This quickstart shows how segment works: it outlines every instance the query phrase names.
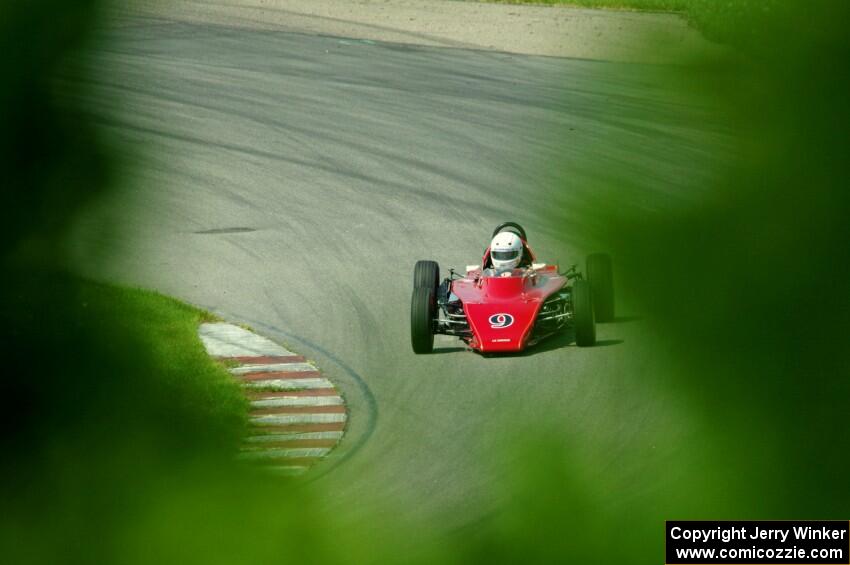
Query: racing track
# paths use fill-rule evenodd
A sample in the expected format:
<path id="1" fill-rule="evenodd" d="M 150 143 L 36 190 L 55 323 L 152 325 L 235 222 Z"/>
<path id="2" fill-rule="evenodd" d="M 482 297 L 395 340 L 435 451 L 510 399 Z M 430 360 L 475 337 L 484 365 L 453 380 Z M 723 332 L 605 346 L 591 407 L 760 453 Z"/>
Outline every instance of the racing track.
<path id="1" fill-rule="evenodd" d="M 525 457 L 503 449 L 511 439 L 529 439 L 522 424 L 553 423 L 595 463 L 612 501 L 627 494 L 634 478 L 655 456 L 650 445 L 673 445 L 687 425 L 675 408 L 676 399 L 653 379 L 656 356 L 637 319 L 599 327 L 600 348 L 580 349 L 557 341 L 521 357 L 487 358 L 459 351 L 455 340 L 437 338 L 444 353 L 418 358 L 411 353 L 408 334 L 408 307 L 413 262 L 424 257 L 461 268 L 477 260 L 493 226 L 504 219 L 521 222 L 541 258 L 581 261 L 586 251 L 578 246 L 586 218 L 580 210 L 588 192 L 618 184 L 628 205 L 686 205 L 693 184 L 709 169 L 709 146 L 720 142 L 719 133 L 701 130 L 702 110 L 674 96 L 655 67 L 390 44 L 138 18 L 112 33 L 101 60 L 94 102 L 108 113 L 105 133 L 141 152 L 128 175 L 126 188 L 95 209 L 79 224 L 77 262 L 89 273 L 152 287 L 250 324 L 315 359 L 346 393 L 352 411 L 351 432 L 337 454 L 347 459 L 318 478 L 339 506 L 354 509 L 354 517 L 384 512 L 438 534 L 469 524 L 500 508 L 503 480 Z M 556 224 L 543 213 L 560 209 Z M 546 166 L 556 158 L 563 168 Z"/>

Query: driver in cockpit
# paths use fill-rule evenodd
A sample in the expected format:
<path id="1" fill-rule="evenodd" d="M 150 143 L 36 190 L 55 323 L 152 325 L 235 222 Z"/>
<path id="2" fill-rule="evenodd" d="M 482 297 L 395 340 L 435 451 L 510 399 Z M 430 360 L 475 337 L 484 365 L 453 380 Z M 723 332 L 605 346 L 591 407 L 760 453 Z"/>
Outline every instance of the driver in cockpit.
<path id="1" fill-rule="evenodd" d="M 495 235 L 492 240 L 490 246 L 490 259 L 491 267 L 484 271 L 485 276 L 508 276 L 513 273 L 514 269 L 523 266 L 530 266 L 530 262 L 526 256 L 525 246 L 521 238 L 516 234 L 510 231 L 504 231 Z"/>

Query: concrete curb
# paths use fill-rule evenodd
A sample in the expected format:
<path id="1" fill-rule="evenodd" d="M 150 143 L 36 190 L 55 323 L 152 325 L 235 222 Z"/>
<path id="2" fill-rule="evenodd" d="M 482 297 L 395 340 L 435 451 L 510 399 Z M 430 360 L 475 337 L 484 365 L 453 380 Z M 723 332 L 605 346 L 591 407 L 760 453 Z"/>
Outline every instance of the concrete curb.
<path id="1" fill-rule="evenodd" d="M 242 385 L 251 407 L 249 416 L 252 427 L 240 454 L 240 458 L 262 464 L 275 472 L 286 474 L 301 474 L 330 453 L 341 440 L 345 432 L 348 414 L 344 399 L 332 382 L 322 376 L 321 371 L 303 357 L 253 332 L 229 323 L 204 323 L 199 326 L 199 336 L 210 356 L 229 365 L 229 370 Z"/>

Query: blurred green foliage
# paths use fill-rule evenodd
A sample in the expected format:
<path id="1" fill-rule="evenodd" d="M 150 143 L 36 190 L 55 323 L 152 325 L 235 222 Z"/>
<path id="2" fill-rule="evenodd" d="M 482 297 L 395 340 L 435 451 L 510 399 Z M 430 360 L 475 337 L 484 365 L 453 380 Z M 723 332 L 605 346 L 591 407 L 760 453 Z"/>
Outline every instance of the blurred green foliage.
<path id="1" fill-rule="evenodd" d="M 675 352 L 678 366 L 670 375 L 705 412 L 710 432 L 700 438 L 703 449 L 715 449 L 715 464 L 732 472 L 731 486 L 743 494 L 735 503 L 738 517 L 811 517 L 844 519 L 850 504 L 850 489 L 841 477 L 850 453 L 846 429 L 850 384 L 845 342 L 850 322 L 850 297 L 846 291 L 850 265 L 850 195 L 847 191 L 850 78 L 842 70 L 850 54 L 850 42 L 843 25 L 850 15 L 850 4 L 842 1 L 786 2 L 778 10 L 775 3 L 740 3 L 761 8 L 724 29 L 738 49 L 734 57 L 700 70 L 699 84 L 710 84 L 718 122 L 728 123 L 733 135 L 734 153 L 694 205 L 673 213 L 666 207 L 624 207 L 628 195 L 612 186 L 603 198 L 587 195 L 587 211 L 594 216 L 596 243 L 612 250 L 619 260 L 619 287 L 628 291 L 642 313 Z"/>
<path id="2" fill-rule="evenodd" d="M 512 470 L 503 486 L 508 501 L 500 512 L 439 543 L 410 546 L 402 526 L 385 518 L 355 525 L 321 510 L 320 494 L 305 486 L 255 475 L 231 462 L 242 421 L 237 400 L 219 373 L 186 376 L 187 368 L 201 363 L 202 351 L 181 345 L 202 315 L 153 295 L 129 296 L 124 291 L 80 283 L 60 270 L 63 232 L 80 208 L 112 187 L 114 155 L 105 150 L 85 111 L 75 104 L 91 70 L 73 63 L 87 46 L 98 15 L 98 2 L 13 1 L 0 4 L 0 156 L 3 168 L 2 276 L 3 422 L 0 458 L 0 558 L 4 563 L 301 562 L 326 563 L 430 563 L 601 562 L 660 562 L 664 518 L 847 518 L 850 496 L 844 472 L 850 451 L 845 431 L 850 395 L 845 343 L 850 319 L 847 173 L 848 79 L 843 70 L 850 46 L 845 30 L 850 4 L 839 1 L 783 3 L 783 10 L 763 10 L 764 3 L 704 3 L 704 17 L 741 50 L 736 58 L 706 68 L 700 84 L 714 82 L 722 111 L 717 119 L 734 124 L 736 151 L 698 206 L 672 212 L 664 206 L 625 207 L 614 186 L 600 199 L 588 194 L 587 210 L 596 217 L 594 242 L 616 254 L 619 281 L 653 333 L 662 336 L 675 358 L 665 380 L 700 410 L 690 449 L 660 463 L 668 468 L 663 486 L 656 483 L 660 468 L 652 465 L 615 505 L 587 447 L 573 444 L 554 451 L 549 443 L 519 447 L 526 465 Z M 738 17 L 732 8 L 747 5 L 747 17 Z"/>
<path id="3" fill-rule="evenodd" d="M 74 3 L 15 0 L 5 0 L 0 6 L 0 73 L 3 87 L 0 91 L 0 164 L 7 174 L 2 191 L 0 233 L 0 252 L 6 258 L 10 252 L 39 254 L 47 264 L 54 263 L 55 245 L 76 211 L 106 188 L 111 164 L 81 107 L 58 105 L 56 82 L 68 67 L 74 56 L 84 50 L 97 20 L 96 0 L 82 0 Z M 82 83 L 70 81 L 63 85 L 62 97 L 71 97 L 87 88 Z"/>

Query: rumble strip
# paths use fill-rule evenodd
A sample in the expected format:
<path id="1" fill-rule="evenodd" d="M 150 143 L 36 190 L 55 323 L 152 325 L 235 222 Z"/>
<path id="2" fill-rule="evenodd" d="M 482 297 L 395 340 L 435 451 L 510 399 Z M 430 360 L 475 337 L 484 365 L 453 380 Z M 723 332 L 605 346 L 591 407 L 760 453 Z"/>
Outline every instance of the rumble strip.
<path id="1" fill-rule="evenodd" d="M 250 402 L 251 431 L 245 441 L 240 457 L 263 464 L 276 471 L 287 474 L 301 474 L 330 453 L 344 435 L 347 417 L 344 400 L 334 385 L 310 362 L 266 338 L 235 325 L 226 323 L 204 323 L 199 328 L 199 335 L 209 355 L 229 365 L 229 370 L 241 383 Z"/>

